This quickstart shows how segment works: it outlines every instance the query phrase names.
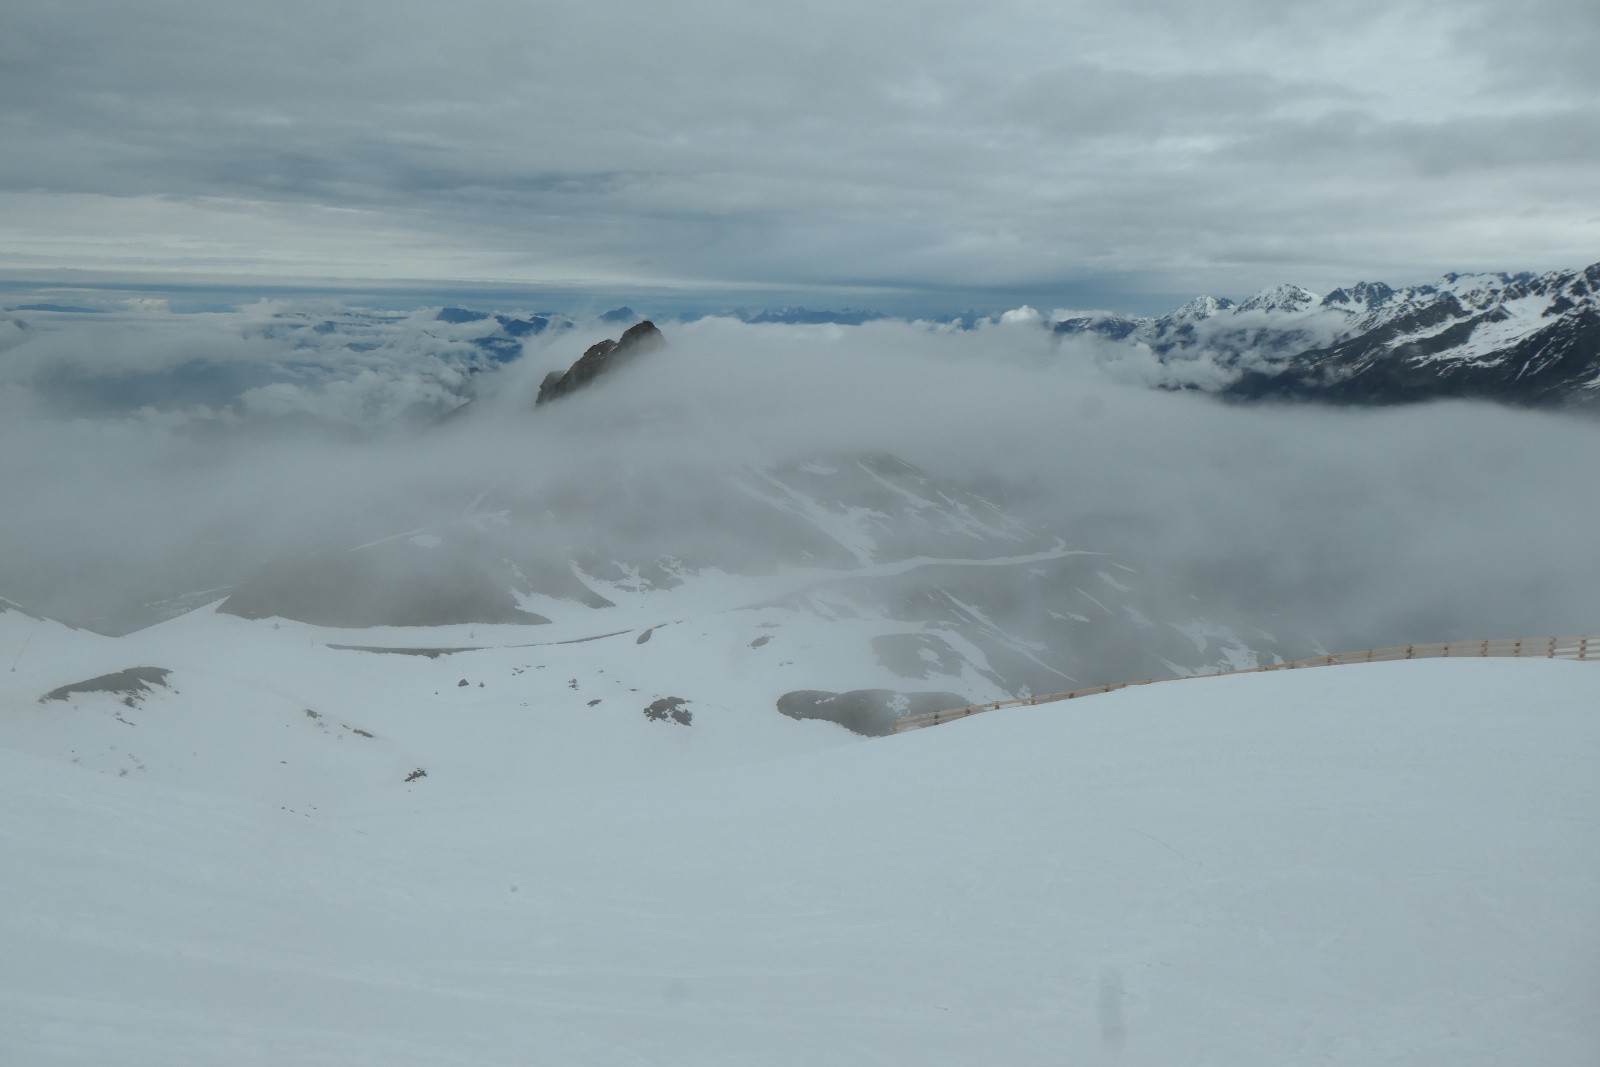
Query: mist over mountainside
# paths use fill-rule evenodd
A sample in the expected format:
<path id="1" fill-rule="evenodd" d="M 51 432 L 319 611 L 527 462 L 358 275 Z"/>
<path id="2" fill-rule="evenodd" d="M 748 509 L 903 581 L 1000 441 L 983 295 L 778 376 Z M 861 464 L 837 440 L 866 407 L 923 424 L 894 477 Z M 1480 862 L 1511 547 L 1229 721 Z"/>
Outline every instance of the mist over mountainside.
<path id="1" fill-rule="evenodd" d="M 1294 399 L 1356 404 L 1386 404 L 1454 398 L 1486 399 L 1523 405 L 1591 407 L 1600 403 L 1600 263 L 1584 269 L 1543 273 L 1446 275 L 1439 283 L 1395 289 L 1383 283 L 1364 282 L 1319 296 L 1295 285 L 1283 285 L 1237 303 L 1225 298 L 1201 297 L 1160 318 L 1127 318 L 1111 315 L 1069 316 L 1054 322 L 1053 331 L 1061 337 L 1093 337 L 1116 343 L 1103 354 L 1107 362 L 1127 364 L 1153 385 L 1214 391 L 1236 399 Z"/>
<path id="2" fill-rule="evenodd" d="M 621 322 L 444 307 L 402 312 L 261 303 L 228 314 L 38 313 L 17 331 L 2 365 L 6 499 L 23 501 L 0 544 L 0 591 L 39 612 L 119 633 L 221 601 L 223 612 L 349 628 L 515 626 L 537 643 L 625 633 L 640 641 L 691 618 L 747 613 L 778 632 L 743 636 L 732 654 L 756 665 L 782 647 L 781 635 L 835 635 L 774 674 L 768 701 L 797 690 L 935 691 L 980 699 L 1230 667 L 1386 642 L 1593 629 L 1594 582 L 1571 571 L 1600 512 L 1589 467 L 1598 432 L 1590 420 L 1467 403 L 1392 410 L 1237 408 L 1197 395 L 1150 390 L 1096 339 L 1042 329 L 1040 316 L 1019 313 L 972 324 L 747 322 L 723 317 L 667 325 L 664 344 L 535 407 L 540 391 L 621 333 Z M 1240 305 L 1243 315 L 1313 318 L 1311 297 L 1289 289 Z M 840 678 L 820 665 L 844 643 L 864 666 Z M 1196 336 L 1223 318 L 1220 301 L 1188 311 Z M 422 644 L 394 635 L 349 644 Z"/>

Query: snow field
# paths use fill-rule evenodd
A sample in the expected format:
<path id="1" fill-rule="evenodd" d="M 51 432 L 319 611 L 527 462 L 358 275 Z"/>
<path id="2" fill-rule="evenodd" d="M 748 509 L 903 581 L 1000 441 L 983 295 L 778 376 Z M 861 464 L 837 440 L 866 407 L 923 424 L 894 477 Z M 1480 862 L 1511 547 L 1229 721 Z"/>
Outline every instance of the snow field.
<path id="1" fill-rule="evenodd" d="M 10 743 L 18 706 L 0 736 L 0 1047 L 7 1062 L 31 1064 L 813 1064 L 818 1063 L 1591 1064 L 1600 1045 L 1600 819 L 1598 673 L 1588 663 L 1489 660 L 1394 663 L 1200 680 L 985 716 L 873 742 L 734 702 L 683 727 L 620 714 L 518 733 L 489 686 L 461 688 L 456 704 L 385 707 L 319 694 L 375 723 L 372 749 L 303 726 L 302 748 L 324 754 L 298 770 L 302 802 L 250 737 L 214 758 L 233 778 L 166 771 L 176 735 L 146 742 L 148 771 L 120 777 Z M 447 710 L 478 722 L 415 783 L 396 782 L 384 744 L 441 745 L 448 731 L 423 728 Z M 135 736 L 191 697 L 174 665 L 178 696 L 153 695 L 118 724 L 84 702 L 78 714 Z M 387 673 L 464 672 L 457 658 L 371 657 Z M 538 742 L 551 751 L 520 777 L 503 750 Z M 256 758 L 272 789 L 248 777 Z"/>

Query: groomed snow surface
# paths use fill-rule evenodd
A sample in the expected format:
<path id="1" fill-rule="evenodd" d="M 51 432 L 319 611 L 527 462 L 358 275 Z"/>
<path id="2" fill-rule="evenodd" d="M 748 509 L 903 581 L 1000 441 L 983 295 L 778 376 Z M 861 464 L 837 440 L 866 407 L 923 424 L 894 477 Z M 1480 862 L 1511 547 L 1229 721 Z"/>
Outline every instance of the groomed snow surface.
<path id="1" fill-rule="evenodd" d="M 304 749 L 272 749 L 229 718 L 270 708 L 208 697 L 209 724 L 184 751 L 184 703 L 207 684 L 182 672 L 132 709 L 103 693 L 40 705 L 7 682 L 0 737 L 0 1060 L 7 1064 L 222 1065 L 973 1065 L 1596 1064 L 1600 1049 L 1600 664 L 1529 660 L 1404 662 L 1189 681 L 986 715 L 893 738 L 860 740 L 829 724 L 788 722 L 765 705 L 697 715 L 691 727 L 629 715 L 581 729 L 508 730 L 505 724 L 537 713 L 474 686 L 436 692 L 433 683 L 465 672 L 460 660 L 373 655 L 422 683 L 411 706 L 388 695 L 358 709 L 372 742 L 305 720 Z M 122 775 L 83 754 L 121 736 L 151 771 Z M 399 773 L 447 735 L 459 742 L 409 785 Z"/>

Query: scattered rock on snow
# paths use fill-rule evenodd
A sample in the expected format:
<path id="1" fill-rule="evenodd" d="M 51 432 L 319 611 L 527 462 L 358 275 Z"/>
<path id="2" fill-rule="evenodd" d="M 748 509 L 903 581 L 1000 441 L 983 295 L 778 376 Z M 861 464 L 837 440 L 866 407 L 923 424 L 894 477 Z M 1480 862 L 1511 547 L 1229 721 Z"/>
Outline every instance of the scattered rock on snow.
<path id="1" fill-rule="evenodd" d="M 643 710 L 644 716 L 651 721 L 672 721 L 685 726 L 691 725 L 693 714 L 683 707 L 688 703 L 685 699 L 674 697 L 664 697 L 655 700 Z"/>

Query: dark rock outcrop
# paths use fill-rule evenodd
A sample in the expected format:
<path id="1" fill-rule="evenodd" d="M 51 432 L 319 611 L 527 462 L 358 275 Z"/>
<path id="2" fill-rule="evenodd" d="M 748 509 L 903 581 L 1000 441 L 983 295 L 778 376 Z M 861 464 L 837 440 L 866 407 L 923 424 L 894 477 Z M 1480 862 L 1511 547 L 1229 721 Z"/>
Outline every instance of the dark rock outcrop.
<path id="1" fill-rule="evenodd" d="M 587 385 L 602 374 L 609 374 L 641 355 L 658 348 L 665 343 L 665 339 L 651 321 L 644 320 L 629 328 L 618 341 L 604 340 L 592 346 L 565 372 L 550 372 L 541 384 L 535 406 L 569 394 Z"/>
<path id="2" fill-rule="evenodd" d="M 668 696 L 654 700 L 643 709 L 644 718 L 651 721 L 668 721 L 687 726 L 692 724 L 692 713 L 684 707 L 689 702 L 682 698 Z M 591 701 L 591 707 L 599 701 Z"/>
<path id="3" fill-rule="evenodd" d="M 56 688 L 40 697 L 39 702 L 65 701 L 78 694 L 105 693 L 120 697 L 123 704 L 132 707 L 152 690 L 152 686 L 167 686 L 167 678 L 171 672 L 167 669 L 154 667 L 133 667 Z"/>
<path id="4" fill-rule="evenodd" d="M 825 691 L 801 690 L 787 693 L 777 699 L 777 708 L 782 714 L 798 720 L 815 719 L 832 722 L 860 735 L 873 737 L 892 735 L 894 720 L 899 717 L 965 706 L 970 701 L 955 694 L 944 692 L 902 693 L 886 689 L 869 689 L 836 693 Z"/>

